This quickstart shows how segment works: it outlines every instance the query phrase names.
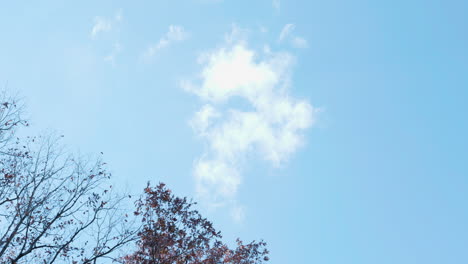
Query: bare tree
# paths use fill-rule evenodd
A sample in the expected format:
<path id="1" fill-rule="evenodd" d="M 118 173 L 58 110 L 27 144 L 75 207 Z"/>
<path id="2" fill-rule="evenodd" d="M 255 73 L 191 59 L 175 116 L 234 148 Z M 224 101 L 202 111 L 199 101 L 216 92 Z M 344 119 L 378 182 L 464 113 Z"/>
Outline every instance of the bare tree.
<path id="1" fill-rule="evenodd" d="M 0 91 L 0 154 L 8 154 L 3 151 L 12 140 L 18 127 L 21 126 L 28 126 L 28 122 L 22 117 L 23 113 L 24 107 L 22 103 L 18 98 L 18 96 L 12 96 L 5 91 Z"/>
<path id="2" fill-rule="evenodd" d="M 109 182 L 110 175 L 105 168 L 105 163 L 98 159 L 92 162 L 69 154 L 61 147 L 57 138 L 51 136 L 26 139 L 24 143 L 17 138 L 12 142 L 15 127 L 19 124 L 28 124 L 20 119 L 20 113 L 10 109 L 16 107 L 11 101 L 5 101 L 0 109 L 0 120 L 3 127 L 0 131 L 0 139 L 2 144 L 0 156 L 0 263 L 97 263 L 99 259 L 112 258 L 116 250 L 135 239 L 135 231 L 131 229 L 120 206 L 123 196 L 115 195 Z"/>

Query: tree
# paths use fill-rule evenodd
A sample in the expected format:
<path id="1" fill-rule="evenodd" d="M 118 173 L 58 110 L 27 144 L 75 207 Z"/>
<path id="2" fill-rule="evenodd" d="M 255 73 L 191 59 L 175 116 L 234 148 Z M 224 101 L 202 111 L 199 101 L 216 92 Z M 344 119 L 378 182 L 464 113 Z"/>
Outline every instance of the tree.
<path id="1" fill-rule="evenodd" d="M 157 187 L 152 188 L 148 185 L 144 190 L 144 197 L 140 198 L 136 203 L 137 208 L 134 214 L 140 216 L 143 226 L 138 234 L 137 251 L 123 259 L 123 263 L 132 264 L 180 264 L 185 263 L 196 264 L 200 263 L 209 264 L 227 263 L 244 264 L 257 264 L 268 260 L 268 252 L 265 247 L 266 243 L 262 241 L 249 243 L 244 245 L 241 240 L 237 240 L 237 248 L 233 250 L 220 241 L 221 233 L 215 230 L 211 222 L 201 216 L 197 210 L 192 209 L 193 203 L 184 198 L 175 197 L 161 182 Z"/>
<path id="2" fill-rule="evenodd" d="M 100 159 L 87 159 L 68 153 L 60 143 L 60 137 L 51 136 L 28 137 L 23 140 L 15 135 L 17 127 L 29 125 L 22 117 L 22 106 L 12 97 L 0 93 L 0 263 L 18 264 L 23 263 L 72 263 L 95 264 L 99 261 L 116 262 L 131 264 L 174 264 L 213 264 L 224 263 L 247 264 L 258 264 L 268 260 L 265 241 L 244 244 L 238 239 L 236 249 L 231 249 L 221 241 L 221 233 L 215 230 L 212 224 L 191 207 L 196 203 L 174 196 L 162 183 L 153 188 L 148 185 L 144 190 L 144 194 L 135 202 L 136 210 L 132 210 L 123 205 L 124 199 L 131 196 L 115 194 L 109 180 L 111 176 L 107 171 L 105 163 Z M 119 250 L 127 250 L 135 240 L 136 252 L 121 254 Z"/>
<path id="3" fill-rule="evenodd" d="M 69 154 L 63 150 L 55 137 L 47 137 L 29 138 L 25 141 L 13 137 L 17 126 L 26 123 L 21 117 L 17 103 L 12 98 L 4 96 L 4 101 L 0 103 L 0 170 L 0 263 L 82 263 L 96 263 L 97 259 L 110 258 L 112 253 L 135 238 L 135 231 L 123 223 L 124 214 L 119 206 L 122 196 L 114 195 L 108 181 L 110 174 L 106 172 L 105 165 L 100 159 L 92 162 Z"/>
<path id="4" fill-rule="evenodd" d="M 14 136 L 16 131 L 19 126 L 28 126 L 28 122 L 24 119 L 22 117 L 24 107 L 20 101 L 14 96 L 10 96 L 6 91 L 1 91 L 0 94 L 0 154 L 9 154 L 2 151 L 7 148 L 7 144 L 11 142 Z"/>

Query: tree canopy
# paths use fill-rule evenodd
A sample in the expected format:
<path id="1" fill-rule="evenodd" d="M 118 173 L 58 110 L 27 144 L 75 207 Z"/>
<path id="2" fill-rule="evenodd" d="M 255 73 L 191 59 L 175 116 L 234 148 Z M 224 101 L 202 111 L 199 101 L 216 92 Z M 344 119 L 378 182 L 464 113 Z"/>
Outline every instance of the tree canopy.
<path id="1" fill-rule="evenodd" d="M 221 241 L 221 233 L 214 228 L 212 223 L 205 218 L 196 210 L 191 207 L 195 204 L 184 198 L 176 197 L 162 182 L 159 185 L 153 188 L 148 185 L 144 190 L 144 196 L 136 202 L 137 208 L 134 214 L 140 216 L 143 225 L 138 234 L 138 250 L 134 253 L 125 257 L 125 262 L 131 264 L 175 263 L 179 264 L 186 263 L 203 264 L 231 263 L 254 264 L 261 263 L 268 260 L 265 241 L 253 242 L 244 245 L 241 240 L 237 239 L 237 248 L 231 249 Z"/>

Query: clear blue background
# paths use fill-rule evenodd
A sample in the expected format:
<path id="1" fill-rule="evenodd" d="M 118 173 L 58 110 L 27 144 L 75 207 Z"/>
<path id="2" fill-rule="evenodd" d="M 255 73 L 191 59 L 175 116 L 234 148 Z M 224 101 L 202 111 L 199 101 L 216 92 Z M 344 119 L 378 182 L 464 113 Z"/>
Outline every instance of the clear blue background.
<path id="1" fill-rule="evenodd" d="M 201 1 L 70 1 L 4 2 L 0 8 L 0 85 L 19 92 L 25 99 L 33 128 L 26 133 L 37 133 L 51 128 L 65 134 L 66 145 L 83 153 L 98 153 L 102 150 L 119 186 L 138 193 L 148 180 L 166 182 L 179 195 L 194 196 L 194 182 L 191 176 L 193 162 L 202 152 L 202 143 L 194 135 L 187 123 L 201 104 L 197 98 L 184 92 L 178 85 L 178 81 L 199 71 L 196 59 L 199 53 L 216 47 L 234 23 L 249 30 L 250 47 L 271 46 L 273 51 L 288 51 L 296 56 L 291 94 L 323 109 L 317 124 L 306 133 L 307 144 L 282 168 L 276 169 L 263 162 L 251 161 L 237 199 L 246 207 L 246 220 L 240 224 L 234 223 L 226 210 L 210 211 L 200 208 L 231 241 L 238 237 L 248 240 L 263 238 L 269 243 L 272 264 L 295 263 L 357 263 L 361 264 L 468 263 L 468 105 L 468 1 L 390 1 L 282 1 L 280 10 L 273 8 L 271 1 Z M 191 38 L 166 48 L 150 62 L 142 62 L 141 57 L 147 47 L 161 38 L 171 24 L 184 26 Z M 286 23 L 296 24 L 295 33 L 307 39 L 310 47 L 299 50 L 278 42 L 278 35 Z M 120 8 L 124 19 L 112 30 L 93 39 L 89 36 L 96 16 L 112 18 Z M 111 53 L 114 42 L 121 42 L 122 52 L 117 54 L 114 65 L 102 59 Z M 267 33 L 259 32 L 260 25 L 269 29 Z"/>

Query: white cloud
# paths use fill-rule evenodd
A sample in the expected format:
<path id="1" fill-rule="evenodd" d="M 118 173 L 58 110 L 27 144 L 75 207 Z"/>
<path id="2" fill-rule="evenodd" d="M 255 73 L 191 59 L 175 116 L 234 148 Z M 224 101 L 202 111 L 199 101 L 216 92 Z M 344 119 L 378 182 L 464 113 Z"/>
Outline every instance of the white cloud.
<path id="1" fill-rule="evenodd" d="M 227 42 L 224 46 L 203 55 L 201 72 L 198 81 L 181 83 L 184 89 L 198 96 L 205 104 L 194 116 L 190 123 L 196 134 L 207 143 L 207 148 L 201 159 L 195 161 L 194 172 L 197 193 L 201 199 L 211 205 L 235 204 L 237 191 L 242 181 L 242 168 L 246 157 L 251 154 L 276 166 L 283 164 L 304 143 L 303 132 L 314 123 L 316 110 L 305 100 L 293 98 L 289 93 L 291 69 L 294 59 L 290 54 L 269 52 L 260 54 L 249 48 L 244 40 L 235 42 Z M 240 98 L 246 101 L 251 109 L 231 108 L 228 102 L 234 98 Z M 233 214 L 239 216 L 244 214 L 238 210 Z"/>
<path id="2" fill-rule="evenodd" d="M 236 24 L 234 22 L 231 26 L 231 30 L 230 32 L 225 34 L 224 38 L 226 43 L 231 44 L 237 42 L 241 42 L 245 39 L 246 39 L 249 33 L 249 30 L 240 27 Z"/>
<path id="3" fill-rule="evenodd" d="M 292 35 L 294 30 L 295 30 L 295 25 L 293 24 L 286 24 L 281 31 L 281 32 L 279 36 L 279 42 L 282 42 L 286 40 L 290 40 L 290 44 L 295 48 L 307 48 L 308 44 L 307 40 L 301 37 Z"/>
<path id="4" fill-rule="evenodd" d="M 122 21 L 123 18 L 122 11 L 123 13 L 122 9 L 120 9 L 116 12 L 115 16 L 115 20 L 118 22 Z"/>
<path id="5" fill-rule="evenodd" d="M 114 17 L 114 19 L 104 18 L 106 17 L 96 16 L 94 19 L 94 24 L 91 31 L 91 37 L 95 39 L 98 35 L 102 33 L 111 31 L 115 25 L 117 23 L 121 21 L 123 17 L 122 14 L 122 9 L 119 9 L 116 13 Z"/>
<path id="6" fill-rule="evenodd" d="M 213 160 L 202 158 L 195 162 L 194 173 L 196 181 L 196 189 L 198 196 L 208 200 L 211 206 L 223 205 L 226 201 L 226 199 L 233 199 L 237 191 L 237 189 L 241 181 L 240 175 L 237 169 L 228 162 L 224 160 Z"/>
<path id="7" fill-rule="evenodd" d="M 214 119 L 220 116 L 220 113 L 210 105 L 205 105 L 197 112 L 195 114 L 191 122 L 192 127 L 197 134 L 203 136 L 207 135 L 206 133 L 210 128 L 213 123 L 213 119 Z"/>
<path id="8" fill-rule="evenodd" d="M 234 220 L 235 222 L 239 223 L 243 221 L 245 217 L 245 211 L 244 207 L 240 206 L 234 206 L 231 210 L 231 216 Z"/>
<path id="9" fill-rule="evenodd" d="M 280 0 L 273 0 L 272 3 L 273 6 L 275 10 L 279 11 L 281 7 L 281 5 Z"/>
<path id="10" fill-rule="evenodd" d="M 113 49 L 109 55 L 105 57 L 104 58 L 105 61 L 109 61 L 114 67 L 116 65 L 115 60 L 116 60 L 116 56 L 122 51 L 122 47 L 120 43 L 119 42 L 115 42 L 114 45 Z"/>
<path id="11" fill-rule="evenodd" d="M 292 43 L 293 47 L 298 48 L 307 48 L 308 46 L 308 41 L 303 38 L 299 37 L 294 37 L 291 41 L 291 45 Z"/>
<path id="12" fill-rule="evenodd" d="M 101 17 L 95 17 L 94 22 L 95 22 L 91 32 L 91 36 L 94 38 L 100 33 L 110 31 L 112 27 L 112 22 L 109 20 L 105 18 Z"/>
<path id="13" fill-rule="evenodd" d="M 159 41 L 159 42 L 149 47 L 145 53 L 145 57 L 149 58 L 154 56 L 158 51 L 167 47 L 171 44 L 175 42 L 180 42 L 188 38 L 189 34 L 185 30 L 183 27 L 175 25 L 170 25 L 168 31 Z"/>
<path id="14" fill-rule="evenodd" d="M 292 32 L 295 28 L 295 25 L 293 24 L 286 24 L 283 28 L 279 36 L 279 40 L 280 42 L 285 40 Z"/>

